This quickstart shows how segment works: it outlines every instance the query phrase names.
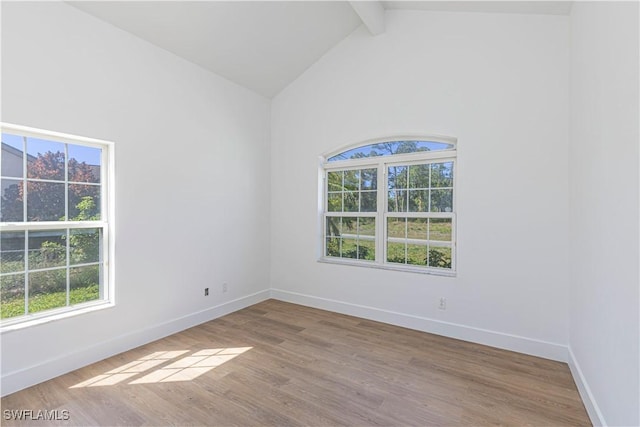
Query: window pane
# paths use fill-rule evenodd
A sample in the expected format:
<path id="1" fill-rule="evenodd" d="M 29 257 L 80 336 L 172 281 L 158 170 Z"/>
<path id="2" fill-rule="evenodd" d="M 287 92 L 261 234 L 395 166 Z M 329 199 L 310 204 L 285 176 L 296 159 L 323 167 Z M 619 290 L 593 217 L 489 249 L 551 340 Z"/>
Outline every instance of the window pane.
<path id="1" fill-rule="evenodd" d="M 21 222 L 24 220 L 23 199 L 23 182 L 21 181 L 9 179 L 2 179 L 1 182 L 2 197 L 0 202 L 1 208 L 1 222 Z"/>
<path id="2" fill-rule="evenodd" d="M 376 212 L 377 202 L 377 193 L 374 191 L 367 191 L 360 193 L 361 201 L 361 207 L 360 212 Z"/>
<path id="3" fill-rule="evenodd" d="M 444 163 L 435 163 L 431 165 L 431 187 L 453 187 L 453 162 L 446 162 Z"/>
<path id="4" fill-rule="evenodd" d="M 377 190 L 377 169 L 362 169 L 361 172 L 361 190 Z"/>
<path id="5" fill-rule="evenodd" d="M 92 229 L 74 229 L 70 230 L 70 236 L 69 240 L 70 246 L 70 264 L 80 264 L 100 261 L 100 253 L 101 229 L 94 228 Z"/>
<path id="6" fill-rule="evenodd" d="M 41 231 L 28 231 L 29 267 L 30 270 L 62 266 L 66 266 L 66 230 L 45 230 Z"/>
<path id="7" fill-rule="evenodd" d="M 343 210 L 342 197 L 342 193 L 329 193 L 328 196 L 328 211 L 331 212 L 342 212 Z"/>
<path id="8" fill-rule="evenodd" d="M 67 269 L 61 269 L 33 272 L 29 273 L 29 312 L 32 313 L 66 306 L 66 275 Z"/>
<path id="9" fill-rule="evenodd" d="M 407 212 L 407 190 L 391 190 L 388 194 L 388 212 Z"/>
<path id="10" fill-rule="evenodd" d="M 358 236 L 375 236 L 375 218 L 371 217 L 359 217 L 358 220 Z"/>
<path id="11" fill-rule="evenodd" d="M 409 167 L 409 188 L 421 188 L 425 189 L 429 188 L 430 166 L 429 164 L 422 164 L 420 165 L 413 165 Z"/>
<path id="12" fill-rule="evenodd" d="M 409 190 L 409 212 L 429 212 L 429 190 Z"/>
<path id="13" fill-rule="evenodd" d="M 350 191 L 354 191 L 359 189 L 359 184 L 360 170 L 345 170 L 344 173 L 344 189 Z"/>
<path id="14" fill-rule="evenodd" d="M 349 258 L 356 259 L 357 257 L 357 243 L 355 239 L 343 239 L 342 244 L 342 252 L 341 254 L 343 258 Z"/>
<path id="15" fill-rule="evenodd" d="M 342 171 L 337 171 L 339 172 L 328 172 L 328 178 L 327 176 L 328 184 L 328 191 L 343 191 L 342 176 L 343 175 Z"/>
<path id="16" fill-rule="evenodd" d="M 452 212 L 453 202 L 453 193 L 451 189 L 439 189 L 437 190 L 431 190 L 431 199 L 430 212 Z"/>
<path id="17" fill-rule="evenodd" d="M 68 144 L 68 151 L 69 161 L 68 165 L 69 181 L 80 182 L 88 182 L 99 183 L 100 181 L 101 167 L 101 150 L 96 148 Z"/>
<path id="18" fill-rule="evenodd" d="M 351 217 L 343 217 L 341 218 L 342 224 L 342 236 L 344 237 L 345 235 L 353 237 L 355 237 L 357 233 L 357 218 Z"/>
<path id="19" fill-rule="evenodd" d="M 407 264 L 416 265 L 427 266 L 427 245 L 407 244 Z"/>
<path id="20" fill-rule="evenodd" d="M 326 236 L 339 236 L 342 234 L 341 229 L 341 217 L 327 217 L 326 220 L 327 221 Z"/>
<path id="21" fill-rule="evenodd" d="M 344 192 L 344 212 L 355 212 L 359 211 L 359 192 Z"/>
<path id="22" fill-rule="evenodd" d="M 3 273 L 24 271 L 24 260 L 25 238 L 25 232 L 2 232 L 0 235 L 0 272 Z"/>
<path id="23" fill-rule="evenodd" d="M 387 261 L 389 262 L 400 263 L 404 264 L 406 260 L 405 253 L 405 244 L 401 243 L 387 243 Z"/>
<path id="24" fill-rule="evenodd" d="M 388 189 L 407 189 L 407 170 L 408 170 L 406 166 L 393 166 L 388 168 Z"/>
<path id="25" fill-rule="evenodd" d="M 358 259 L 370 260 L 371 261 L 375 260 L 375 242 L 367 240 L 358 240 Z"/>
<path id="26" fill-rule="evenodd" d="M 330 237 L 332 238 L 327 238 L 326 249 L 326 256 L 340 257 L 340 239 L 336 237 Z"/>
<path id="27" fill-rule="evenodd" d="M 27 182 L 27 221 L 63 221 L 65 214 L 65 183 L 35 182 Z"/>
<path id="28" fill-rule="evenodd" d="M 25 275 L 22 273 L 3 276 L 0 276 L 0 316 L 2 319 L 24 315 L 25 301 Z"/>
<path id="29" fill-rule="evenodd" d="M 395 238 L 406 238 L 406 218 L 387 218 L 387 231 L 388 237 Z"/>
<path id="30" fill-rule="evenodd" d="M 407 237 L 410 239 L 418 239 L 427 240 L 427 233 L 428 219 L 424 218 L 407 218 Z"/>
<path id="31" fill-rule="evenodd" d="M 34 138 L 27 138 L 26 146 L 28 155 L 27 162 L 27 177 L 37 179 L 59 180 L 63 182 L 64 178 L 65 162 L 64 144 L 58 142 L 50 141 Z"/>
<path id="32" fill-rule="evenodd" d="M 376 222 L 374 217 L 326 217 L 326 250 L 325 255 L 346 258 L 371 260 L 375 260 L 375 230 Z"/>
<path id="33" fill-rule="evenodd" d="M 68 199 L 69 205 L 69 217 L 71 221 L 80 220 L 84 221 L 89 220 L 98 220 L 101 218 L 100 205 L 100 186 L 76 184 L 69 184 L 69 191 Z"/>
<path id="34" fill-rule="evenodd" d="M 70 268 L 69 272 L 70 284 L 70 290 L 69 299 L 71 305 L 100 299 L 100 275 L 101 269 L 99 265 L 93 265 L 74 268 Z"/>
<path id="35" fill-rule="evenodd" d="M 407 141 L 391 141 L 366 145 L 345 151 L 329 158 L 328 161 L 330 162 L 349 159 L 354 159 L 370 157 L 385 156 L 426 151 L 450 150 L 455 148 L 454 144 L 432 141 L 411 140 Z"/>
<path id="36" fill-rule="evenodd" d="M 2 152 L 1 175 L 8 177 L 23 177 L 23 137 L 16 135 L 2 133 Z"/>
<path id="37" fill-rule="evenodd" d="M 452 220 L 447 218 L 433 218 L 429 220 L 429 239 L 437 241 L 452 241 Z"/>
<path id="38" fill-rule="evenodd" d="M 451 269 L 451 248 L 443 247 L 431 247 L 429 250 L 429 266 L 434 267 Z"/>

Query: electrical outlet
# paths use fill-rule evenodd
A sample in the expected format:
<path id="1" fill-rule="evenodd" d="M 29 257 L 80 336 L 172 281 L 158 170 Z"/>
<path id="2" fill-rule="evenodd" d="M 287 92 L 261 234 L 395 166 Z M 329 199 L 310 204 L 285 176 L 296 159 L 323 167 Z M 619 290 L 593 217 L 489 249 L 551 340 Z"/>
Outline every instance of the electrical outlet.
<path id="1" fill-rule="evenodd" d="M 439 301 L 439 307 L 437 307 L 441 310 L 446 310 L 446 299 L 445 297 L 441 297 Z"/>
<path id="2" fill-rule="evenodd" d="M 228 290 L 228 285 L 225 281 L 225 283 L 223 283 L 222 288 L 223 293 L 226 293 Z"/>
<path id="3" fill-rule="evenodd" d="M 207 296 L 209 295 L 209 288 L 205 288 L 204 291 L 204 295 Z"/>

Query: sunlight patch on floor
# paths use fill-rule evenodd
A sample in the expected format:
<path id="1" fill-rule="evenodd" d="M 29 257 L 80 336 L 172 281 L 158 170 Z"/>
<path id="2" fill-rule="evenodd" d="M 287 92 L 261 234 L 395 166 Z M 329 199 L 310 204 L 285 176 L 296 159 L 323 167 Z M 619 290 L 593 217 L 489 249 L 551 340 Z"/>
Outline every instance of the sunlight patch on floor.
<path id="1" fill-rule="evenodd" d="M 116 385 L 164 364 L 168 364 L 128 383 L 129 384 L 146 384 L 162 382 L 190 381 L 198 377 L 245 352 L 253 347 L 238 347 L 232 348 L 204 349 L 185 356 L 190 350 L 165 351 L 155 352 L 136 360 L 77 384 L 69 388 L 77 388 Z"/>

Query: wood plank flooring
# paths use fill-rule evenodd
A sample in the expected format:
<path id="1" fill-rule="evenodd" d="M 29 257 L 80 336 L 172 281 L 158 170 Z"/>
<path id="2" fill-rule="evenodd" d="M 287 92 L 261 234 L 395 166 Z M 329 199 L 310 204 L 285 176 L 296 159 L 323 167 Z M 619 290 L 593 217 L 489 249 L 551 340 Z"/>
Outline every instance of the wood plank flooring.
<path id="1" fill-rule="evenodd" d="M 305 426 L 389 426 L 486 425 L 591 425 L 566 364 L 274 300 L 269 300 L 2 398 L 3 425 L 128 425 Z M 31 418 L 47 416 L 66 420 L 5 420 L 6 410 L 32 410 Z"/>

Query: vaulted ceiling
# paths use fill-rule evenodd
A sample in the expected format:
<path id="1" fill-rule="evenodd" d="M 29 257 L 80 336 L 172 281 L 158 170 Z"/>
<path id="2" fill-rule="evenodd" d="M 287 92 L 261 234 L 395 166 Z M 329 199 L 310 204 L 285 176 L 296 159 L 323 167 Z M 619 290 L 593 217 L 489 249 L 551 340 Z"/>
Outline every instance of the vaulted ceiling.
<path id="1" fill-rule="evenodd" d="M 384 9 L 413 9 L 467 12 L 522 13 L 567 15 L 570 11 L 571 1 L 418 1 L 351 2 L 343 1 L 69 1 L 68 4 L 135 35 L 270 99 L 294 80 L 331 48 L 364 23 L 374 36 L 384 31 Z"/>

